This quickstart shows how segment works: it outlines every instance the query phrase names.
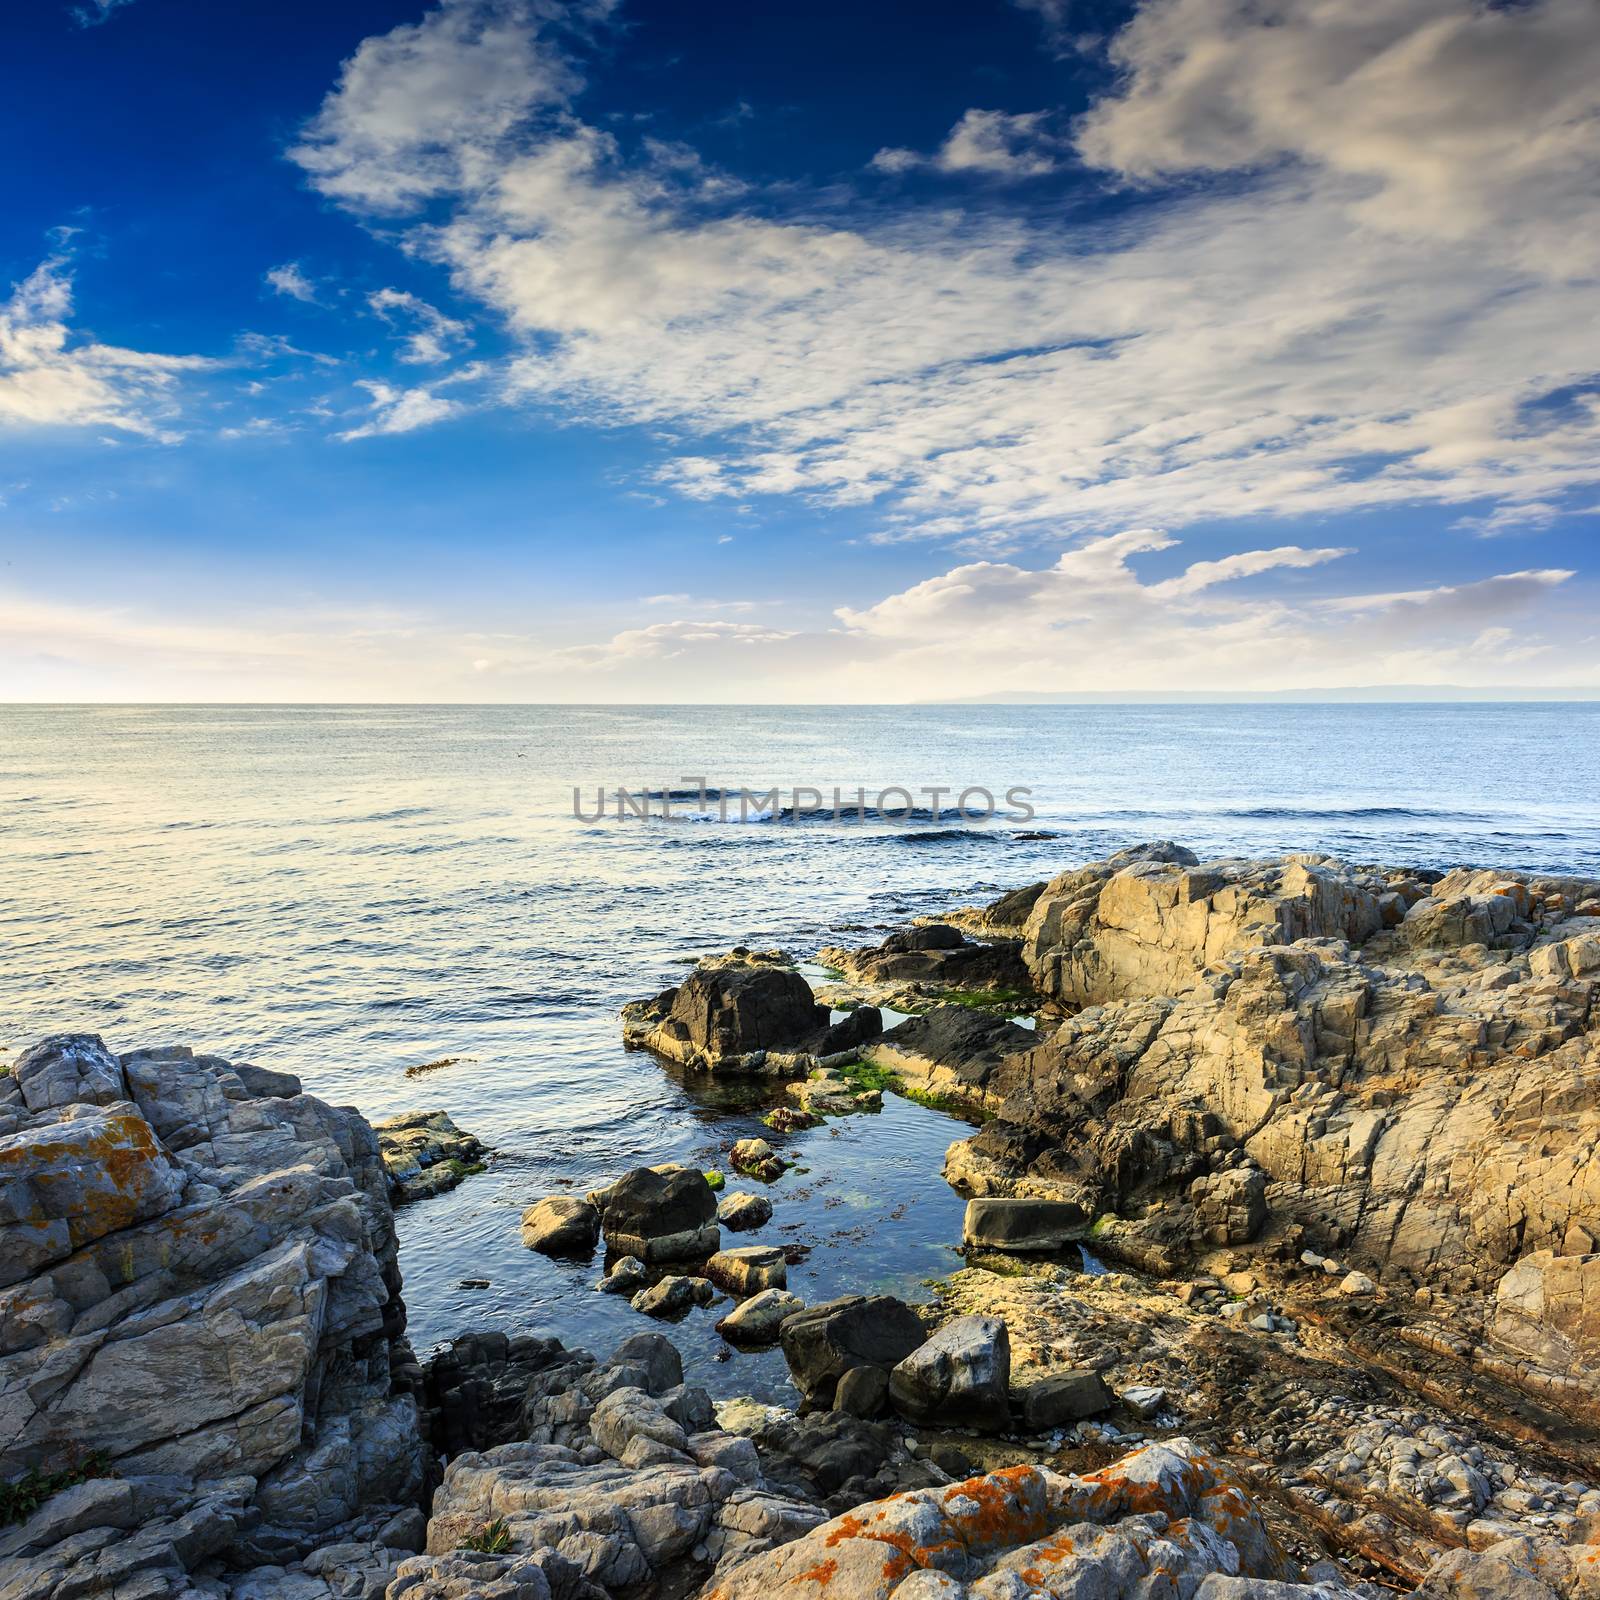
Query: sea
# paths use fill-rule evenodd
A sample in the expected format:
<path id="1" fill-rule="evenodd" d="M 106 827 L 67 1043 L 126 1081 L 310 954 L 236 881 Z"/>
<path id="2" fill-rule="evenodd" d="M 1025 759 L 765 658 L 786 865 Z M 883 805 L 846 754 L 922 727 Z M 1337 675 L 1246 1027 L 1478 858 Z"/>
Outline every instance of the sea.
<path id="1" fill-rule="evenodd" d="M 554 1262 L 520 1245 L 520 1212 L 543 1195 L 581 1193 L 639 1165 L 681 1160 L 715 1171 L 779 1097 L 767 1082 L 689 1075 L 622 1047 L 618 1008 L 678 981 L 695 959 L 736 945 L 783 948 L 804 962 L 824 943 L 872 943 L 914 915 L 978 903 L 1143 840 L 1173 839 L 1208 857 L 1317 850 L 1355 861 L 1438 868 L 1469 864 L 1600 876 L 1600 703 L 868 707 L 0 706 L 0 1045 L 13 1054 L 50 1031 L 93 1031 L 117 1051 L 175 1043 L 297 1074 L 309 1092 L 377 1117 L 439 1107 L 492 1148 L 486 1172 L 398 1214 L 410 1334 L 420 1354 L 472 1328 L 552 1334 L 600 1353 L 649 1324 L 617 1297 L 595 1293 L 601 1262 Z M 881 1112 L 840 1118 L 781 1140 L 793 1167 L 771 1188 L 772 1223 L 739 1241 L 797 1246 L 789 1287 L 810 1303 L 853 1291 L 917 1295 L 957 1266 L 962 1203 L 938 1176 L 947 1145 L 972 1131 L 957 1119 L 889 1095 Z M 780 1355 L 732 1352 L 713 1331 L 724 1302 L 671 1329 L 695 1377 L 720 1394 L 792 1399 Z"/>

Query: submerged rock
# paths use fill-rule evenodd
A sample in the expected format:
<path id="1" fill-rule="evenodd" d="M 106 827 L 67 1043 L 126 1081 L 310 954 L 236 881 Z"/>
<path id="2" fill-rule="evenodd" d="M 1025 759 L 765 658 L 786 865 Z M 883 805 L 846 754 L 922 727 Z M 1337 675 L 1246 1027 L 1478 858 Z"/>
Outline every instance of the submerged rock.
<path id="1" fill-rule="evenodd" d="M 772 1203 L 767 1197 L 744 1191 L 733 1191 L 724 1195 L 717 1207 L 717 1217 L 722 1226 L 734 1231 L 749 1231 L 764 1225 L 773 1215 Z"/>

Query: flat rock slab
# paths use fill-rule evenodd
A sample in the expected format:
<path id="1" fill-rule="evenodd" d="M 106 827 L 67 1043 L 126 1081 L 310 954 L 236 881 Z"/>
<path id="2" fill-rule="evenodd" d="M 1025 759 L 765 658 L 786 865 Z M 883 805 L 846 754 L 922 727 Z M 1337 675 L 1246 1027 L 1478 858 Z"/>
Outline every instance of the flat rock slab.
<path id="1" fill-rule="evenodd" d="M 963 1237 L 965 1245 L 1012 1252 L 1045 1252 L 1060 1249 L 1084 1239 L 1093 1220 L 1086 1208 L 1072 1201 L 1019 1198 L 981 1197 L 968 1201 L 963 1222 Z"/>
<path id="2" fill-rule="evenodd" d="M 720 1251 L 705 1264 L 705 1274 L 712 1282 L 736 1295 L 751 1295 L 767 1289 L 787 1287 L 787 1264 L 783 1250 L 776 1246 L 755 1245 Z"/>

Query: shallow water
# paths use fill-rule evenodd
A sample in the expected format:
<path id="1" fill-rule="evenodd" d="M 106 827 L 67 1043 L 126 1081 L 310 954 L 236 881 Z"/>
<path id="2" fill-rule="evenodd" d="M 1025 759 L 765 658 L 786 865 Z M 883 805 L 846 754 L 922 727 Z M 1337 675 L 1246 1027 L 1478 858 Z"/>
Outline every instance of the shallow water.
<path id="1" fill-rule="evenodd" d="M 519 1211 L 542 1194 L 586 1189 L 636 1164 L 676 1159 L 724 1168 L 726 1147 L 759 1126 L 745 1091 L 684 1082 L 620 1044 L 617 1008 L 674 980 L 693 957 L 743 942 L 808 954 L 825 942 L 866 942 L 913 913 L 978 901 L 1145 838 L 1172 837 L 1208 855 L 1308 849 L 1413 865 L 1493 864 L 1600 874 L 1600 704 L 1570 705 L 845 708 L 0 707 L 0 1015 L 8 1048 L 61 1028 L 97 1031 L 116 1049 L 179 1042 L 298 1073 L 312 1091 L 374 1115 L 440 1105 L 497 1149 L 490 1172 L 400 1215 L 406 1296 L 419 1349 L 471 1325 L 530 1328 L 603 1349 L 643 1320 L 591 1288 L 599 1267 L 554 1263 L 520 1248 Z M 773 1224 L 739 1240 L 810 1243 L 790 1285 L 805 1298 L 873 1286 L 909 1290 L 952 1265 L 961 1205 L 937 1177 L 945 1145 L 968 1130 L 951 1119 L 891 1098 L 882 1114 L 838 1121 L 789 1141 L 805 1172 L 779 1180 Z M 1031 787 L 1038 817 L 1024 828 L 934 823 L 575 821 L 572 786 L 674 787 L 689 773 L 763 793 L 774 784 Z M 695 1312 L 676 1335 L 719 1393 L 776 1388 L 782 1365 L 771 1355 L 713 1363 L 715 1310 Z M 448 1056 L 458 1064 L 413 1080 L 404 1068 Z"/>

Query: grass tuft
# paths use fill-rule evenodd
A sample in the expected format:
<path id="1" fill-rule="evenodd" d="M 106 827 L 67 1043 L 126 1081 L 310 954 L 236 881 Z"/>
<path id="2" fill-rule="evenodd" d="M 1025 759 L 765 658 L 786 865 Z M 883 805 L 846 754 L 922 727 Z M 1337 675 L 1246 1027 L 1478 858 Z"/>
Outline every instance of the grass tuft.
<path id="1" fill-rule="evenodd" d="M 511 1548 L 511 1533 L 504 1518 L 498 1518 L 481 1527 L 477 1532 L 464 1538 L 458 1548 L 464 1550 L 487 1554 L 503 1554 Z"/>
<path id="2" fill-rule="evenodd" d="M 74 1466 L 44 1474 L 35 1467 L 13 1481 L 0 1481 L 0 1527 L 25 1522 L 45 1501 L 60 1491 L 109 1474 L 108 1458 L 103 1451 L 94 1451 Z"/>

